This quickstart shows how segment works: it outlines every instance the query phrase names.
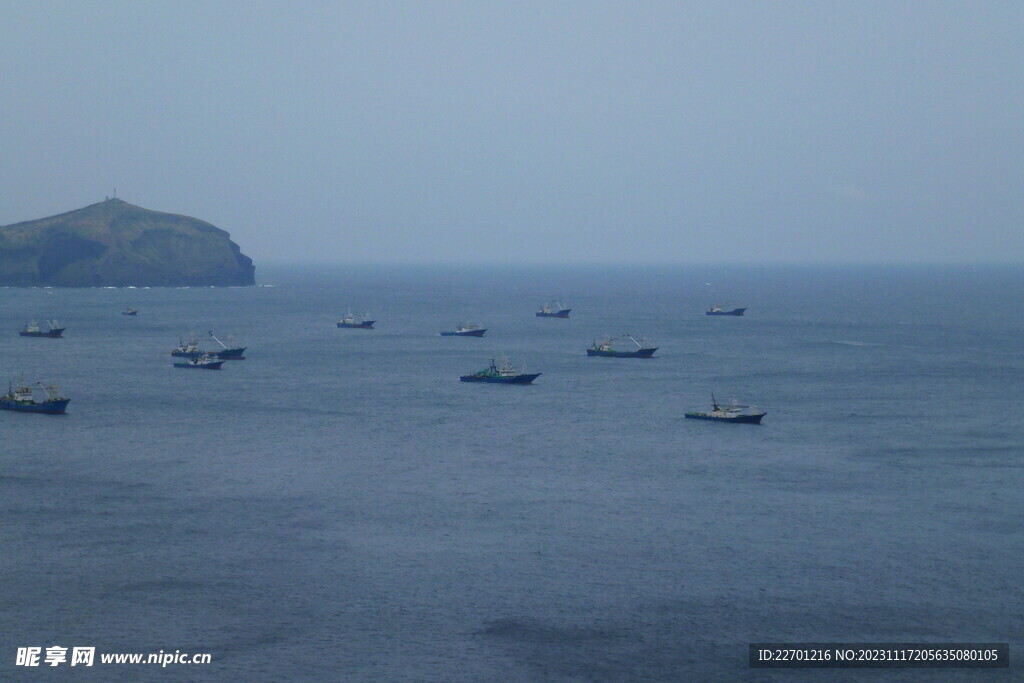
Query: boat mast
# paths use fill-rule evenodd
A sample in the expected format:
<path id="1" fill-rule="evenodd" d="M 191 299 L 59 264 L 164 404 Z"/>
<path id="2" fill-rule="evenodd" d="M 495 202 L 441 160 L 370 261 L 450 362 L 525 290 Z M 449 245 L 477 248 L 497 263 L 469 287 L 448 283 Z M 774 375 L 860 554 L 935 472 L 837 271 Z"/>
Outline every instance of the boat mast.
<path id="1" fill-rule="evenodd" d="M 211 338 L 212 338 L 226 350 L 228 347 L 211 332 L 213 331 L 209 331 L 209 334 Z"/>

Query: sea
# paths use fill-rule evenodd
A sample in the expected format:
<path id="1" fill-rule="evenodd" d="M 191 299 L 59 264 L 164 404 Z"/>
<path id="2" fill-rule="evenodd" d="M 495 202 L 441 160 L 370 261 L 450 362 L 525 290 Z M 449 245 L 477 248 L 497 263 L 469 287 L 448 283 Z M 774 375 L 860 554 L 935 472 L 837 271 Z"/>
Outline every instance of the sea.
<path id="1" fill-rule="evenodd" d="M 524 266 L 504 265 L 261 265 L 254 288 L 0 288 L 0 379 L 54 382 L 71 400 L 65 417 L 0 412 L 0 680 L 449 681 L 1020 680 L 1024 638 L 1024 268 L 1017 266 Z M 756 669 L 747 665 L 750 642 L 1009 642 L 1012 667 L 1000 670 Z M 213 371 L 174 369 L 169 351 L 194 333 L 209 346 L 209 331 L 247 347 L 245 358 Z M 709 409 L 712 396 L 766 410 L 761 426 L 687 420 L 684 412 Z M 592 358 L 584 352 L 598 338 L 628 334 L 659 347 L 653 360 Z M 530 386 L 461 383 L 459 377 L 485 367 L 493 356 L 542 375 Z M 103 653 L 209 653 L 206 664 L 102 664 Z M 16 334 L 28 319 L 65 324 L 64 339 L 23 339 Z M 95 648 L 95 665 L 44 662 L 52 647 Z M 338 329 L 335 324 L 348 310 L 377 320 L 374 330 Z M 439 336 L 466 319 L 489 329 L 483 339 Z M 554 298 L 573 309 L 568 320 L 536 318 L 535 311 Z M 706 317 L 712 304 L 747 307 L 744 317 Z M 18 665 L 17 652 L 41 647 L 39 667 Z"/>

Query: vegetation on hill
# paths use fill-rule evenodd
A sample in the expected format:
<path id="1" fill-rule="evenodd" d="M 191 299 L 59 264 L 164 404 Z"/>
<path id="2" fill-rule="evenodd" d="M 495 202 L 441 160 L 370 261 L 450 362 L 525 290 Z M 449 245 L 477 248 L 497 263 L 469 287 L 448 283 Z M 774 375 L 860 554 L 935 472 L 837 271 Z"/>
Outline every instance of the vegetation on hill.
<path id="1" fill-rule="evenodd" d="M 129 286 L 254 285 L 254 266 L 225 231 L 195 218 L 148 210 L 117 199 L 108 200 L 60 215 L 0 227 L 0 286 Z"/>

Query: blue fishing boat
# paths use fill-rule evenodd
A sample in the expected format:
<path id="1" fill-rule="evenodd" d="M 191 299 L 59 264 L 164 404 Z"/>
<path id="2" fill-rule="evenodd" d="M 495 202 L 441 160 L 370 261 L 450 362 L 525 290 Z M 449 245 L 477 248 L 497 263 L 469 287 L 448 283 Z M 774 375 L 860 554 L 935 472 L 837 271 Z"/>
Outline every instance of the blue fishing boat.
<path id="1" fill-rule="evenodd" d="M 684 418 L 735 423 L 759 424 L 767 412 L 759 412 L 754 406 L 742 405 L 735 403 L 728 406 L 720 405 L 712 393 L 712 410 L 708 412 L 688 412 L 684 414 Z"/>
<path id="2" fill-rule="evenodd" d="M 480 382 L 510 384 L 531 384 L 541 373 L 528 374 L 514 370 L 507 359 L 502 359 L 501 365 L 496 364 L 495 360 L 492 358 L 488 367 L 470 375 L 461 376 L 460 380 L 464 382 Z"/>
<path id="3" fill-rule="evenodd" d="M 560 318 L 567 319 L 572 309 L 565 307 L 557 301 L 552 301 L 543 306 L 540 310 L 535 313 L 536 317 Z"/>
<path id="4" fill-rule="evenodd" d="M 170 352 L 173 357 L 196 358 L 206 355 L 216 359 L 225 360 L 245 360 L 244 353 L 247 347 L 243 347 L 225 344 L 209 330 L 210 337 L 220 345 L 221 349 L 210 351 L 203 350 L 200 346 L 195 335 L 191 334 L 188 342 L 179 342 L 179 346 Z M 229 337 L 227 341 L 231 342 L 233 338 Z"/>
<path id="5" fill-rule="evenodd" d="M 337 323 L 337 328 L 366 329 L 373 329 L 373 325 L 377 321 L 373 320 L 368 320 L 365 315 L 357 319 L 358 318 L 349 311 L 344 318 Z"/>
<path id="6" fill-rule="evenodd" d="M 243 347 L 226 344 L 214 335 L 212 331 L 208 331 L 209 335 L 222 349 L 207 353 L 216 358 L 223 360 L 245 360 L 244 353 L 247 347 Z M 227 341 L 231 342 L 234 340 L 229 336 Z"/>
<path id="7" fill-rule="evenodd" d="M 591 356 L 625 358 L 652 358 L 654 353 L 659 348 L 650 346 L 646 338 L 638 341 L 631 335 L 627 334 L 622 337 L 631 341 L 637 348 L 629 350 L 616 350 L 615 345 L 615 339 L 610 337 L 604 339 L 600 341 L 595 341 L 591 348 L 587 349 L 587 355 Z"/>
<path id="8" fill-rule="evenodd" d="M 138 310 L 134 308 L 130 307 L 123 311 L 122 310 L 122 315 L 129 316 L 137 316 L 138 312 Z"/>
<path id="9" fill-rule="evenodd" d="M 66 328 L 58 326 L 57 320 L 47 320 L 48 329 L 43 330 L 37 322 L 33 321 L 26 323 L 25 327 L 19 332 L 20 336 L 31 337 L 60 338 L 63 332 Z"/>
<path id="10" fill-rule="evenodd" d="M 462 323 L 453 331 L 443 331 L 439 334 L 442 336 L 459 336 L 482 337 L 487 330 L 487 329 L 473 323 L 465 322 L 467 323 Z"/>
<path id="11" fill-rule="evenodd" d="M 709 316 L 743 316 L 747 308 L 735 308 L 727 310 L 718 305 L 713 305 L 705 314 Z"/>
<path id="12" fill-rule="evenodd" d="M 9 383 L 9 392 L 5 395 L 0 397 L 0 409 L 13 411 L 49 414 L 64 414 L 70 399 L 62 396 L 55 385 L 45 386 L 40 383 L 36 385 L 44 392 L 45 398 L 41 401 L 35 400 L 34 389 L 22 381 L 16 389 Z"/>

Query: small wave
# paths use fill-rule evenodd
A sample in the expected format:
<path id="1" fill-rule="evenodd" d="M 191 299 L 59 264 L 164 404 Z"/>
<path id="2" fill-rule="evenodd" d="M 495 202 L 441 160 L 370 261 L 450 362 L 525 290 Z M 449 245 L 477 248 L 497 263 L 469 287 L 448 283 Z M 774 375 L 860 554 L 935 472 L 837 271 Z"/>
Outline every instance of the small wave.
<path id="1" fill-rule="evenodd" d="M 832 340 L 830 343 L 841 345 L 851 346 L 858 347 L 873 347 L 882 346 L 882 344 L 878 343 L 858 341 L 844 340 Z"/>

